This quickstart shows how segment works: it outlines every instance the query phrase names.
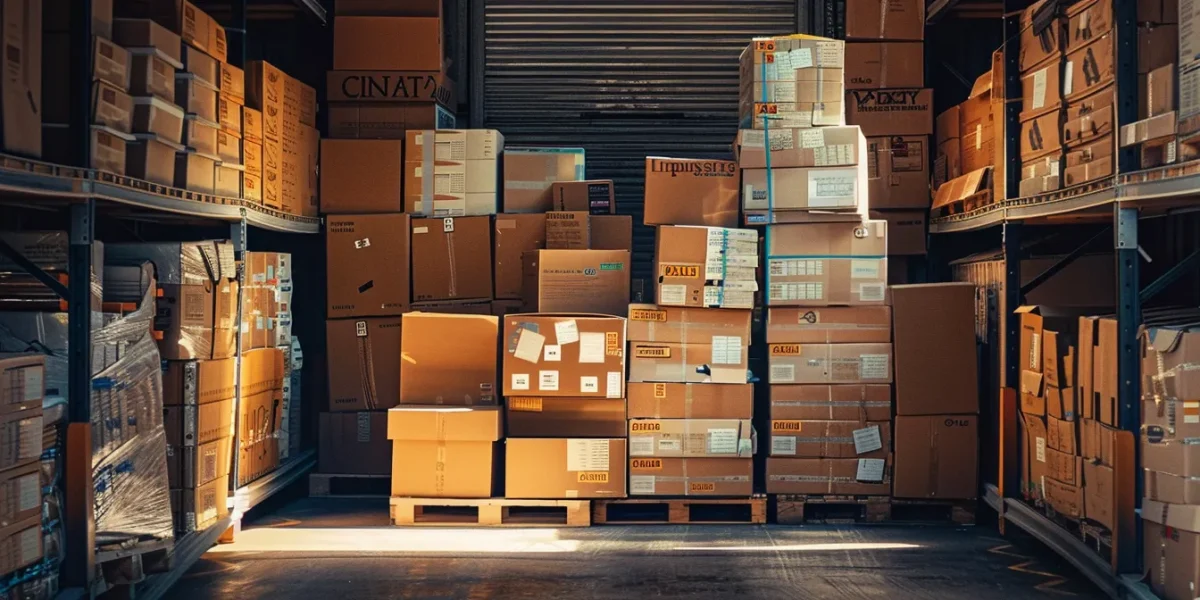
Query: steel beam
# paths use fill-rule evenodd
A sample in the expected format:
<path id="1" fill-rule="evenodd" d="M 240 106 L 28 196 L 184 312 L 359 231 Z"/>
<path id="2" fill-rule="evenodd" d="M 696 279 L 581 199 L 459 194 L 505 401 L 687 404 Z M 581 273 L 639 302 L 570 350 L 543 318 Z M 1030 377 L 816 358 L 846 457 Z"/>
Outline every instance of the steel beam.
<path id="1" fill-rule="evenodd" d="M 1140 372 L 1138 330 L 1141 323 L 1141 301 L 1139 275 L 1138 224 L 1138 209 L 1125 208 L 1119 203 L 1114 206 L 1114 248 L 1117 276 L 1117 291 L 1116 304 L 1118 333 L 1117 342 L 1118 400 L 1117 415 L 1119 427 L 1138 436 L 1140 429 Z M 1119 573 L 1140 573 L 1141 555 L 1137 541 L 1141 539 L 1141 521 L 1137 520 L 1136 540 L 1121 540 L 1116 546 L 1115 565 Z M 1143 492 L 1143 479 L 1141 469 L 1135 469 L 1135 503 L 1139 508 Z M 1133 444 L 1137 456 L 1135 464 L 1141 464 L 1139 444 Z"/>
<path id="2" fill-rule="evenodd" d="M 0 239 L 0 255 L 5 256 L 15 263 L 18 267 L 45 285 L 53 291 L 63 300 L 69 300 L 68 288 L 56 279 L 51 276 L 38 266 L 32 262 L 2 239 Z"/>
<path id="3" fill-rule="evenodd" d="M 1188 256 L 1173 266 L 1154 281 L 1141 290 L 1140 295 L 1140 302 L 1144 304 L 1177 280 L 1183 275 L 1188 273 L 1200 265 L 1200 249 L 1194 251 Z"/>

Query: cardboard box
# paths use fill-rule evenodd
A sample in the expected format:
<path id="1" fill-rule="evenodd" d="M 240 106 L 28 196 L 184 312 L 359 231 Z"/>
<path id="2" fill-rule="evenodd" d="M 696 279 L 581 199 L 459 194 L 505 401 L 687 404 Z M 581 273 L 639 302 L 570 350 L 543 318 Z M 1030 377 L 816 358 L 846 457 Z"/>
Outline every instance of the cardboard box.
<path id="1" fill-rule="evenodd" d="M 767 169 L 767 158 L 769 154 L 771 168 L 853 166 L 863 160 L 865 141 L 860 128 L 856 126 L 832 126 L 816 128 L 772 128 L 768 131 L 756 129 L 740 129 L 735 144 L 740 169 Z M 768 137 L 771 143 L 769 153 L 765 147 Z"/>
<path id="2" fill-rule="evenodd" d="M 1146 469 L 1144 471 L 1145 493 L 1147 498 L 1170 504 L 1197 504 L 1200 500 L 1200 480 Z M 1085 463 L 1085 469 L 1094 463 L 1089 462 Z M 1085 481 L 1089 480 L 1085 472 Z"/>
<path id="3" fill-rule="evenodd" d="M 233 358 L 226 359 L 181 361 L 164 361 L 162 378 L 164 391 L 163 402 L 164 406 L 209 404 L 233 398 L 235 393 L 236 382 L 235 371 L 236 365 Z"/>
<path id="4" fill-rule="evenodd" d="M 0 440 L 3 444 L 0 454 L 0 470 L 7 469 L 37 462 L 42 452 L 43 441 L 42 436 L 43 419 L 41 406 L 29 409 L 0 415 Z"/>
<path id="5" fill-rule="evenodd" d="M 153 48 L 130 49 L 132 61 L 131 66 L 131 79 L 130 92 L 136 96 L 154 96 L 172 103 L 175 99 L 175 70 L 173 65 Z"/>
<path id="6" fill-rule="evenodd" d="M 163 405 L 163 422 L 166 433 L 167 444 L 171 446 L 188 447 L 200 446 L 233 435 L 234 402 L 232 398 L 219 401 L 196 405 L 183 405 L 177 406 Z"/>
<path id="7" fill-rule="evenodd" d="M 264 141 L 264 119 L 261 111 L 244 105 L 241 112 L 242 116 L 242 122 L 241 129 L 244 142 L 262 145 Z"/>
<path id="8" fill-rule="evenodd" d="M 751 102 L 750 94 L 746 93 L 739 105 L 739 127 L 744 129 L 811 128 L 847 125 L 842 102 L 802 102 L 786 103 L 764 102 Z M 819 86 L 841 86 L 840 77 L 834 77 L 835 81 L 822 81 Z M 838 74 L 841 70 L 827 70 Z M 817 82 L 809 82 L 810 87 Z M 792 82 L 782 82 L 790 85 Z"/>
<path id="9" fill-rule="evenodd" d="M 133 112 L 133 98 L 120 89 L 100 80 L 94 84 L 93 89 L 91 107 L 91 120 L 93 124 L 102 125 L 122 133 L 128 133 L 132 132 Z"/>
<path id="10" fill-rule="evenodd" d="M 865 307 L 769 308 L 767 315 L 766 342 L 771 343 L 821 343 L 825 344 L 842 343 L 887 343 L 891 341 L 892 315 L 890 307 L 884 306 L 863 306 Z"/>
<path id="11" fill-rule="evenodd" d="M 891 459 L 787 458 L 770 457 L 766 459 L 767 492 L 775 494 L 836 494 L 859 495 L 891 495 Z"/>
<path id="12" fill-rule="evenodd" d="M 1140 24 L 1137 31 L 1138 74 L 1146 74 L 1160 67 L 1177 62 L 1181 64 L 1190 65 L 1194 60 L 1194 54 L 1180 54 L 1182 46 L 1180 42 L 1181 38 L 1188 38 L 1190 33 L 1186 32 L 1181 34 L 1179 26 L 1172 24 Z"/>
<path id="13" fill-rule="evenodd" d="M 888 221 L 888 256 L 925 255 L 927 251 L 927 233 L 926 229 L 928 213 L 923 210 L 904 210 L 900 211 L 871 211 L 870 215 L 871 219 Z"/>
<path id="14" fill-rule="evenodd" d="M 301 125 L 294 128 L 299 134 L 295 136 L 285 136 L 281 148 L 282 200 L 283 210 L 291 214 L 313 217 L 318 216 L 318 189 L 317 178 L 319 143 L 319 132 L 312 127 Z"/>
<path id="15" fill-rule="evenodd" d="M 1062 176 L 1064 187 L 1111 176 L 1115 173 L 1114 162 L 1114 141 L 1111 136 L 1104 136 L 1093 142 L 1084 144 L 1077 149 L 1067 152 Z"/>
<path id="16" fill-rule="evenodd" d="M 478 129 L 474 130 L 411 130 L 406 133 L 405 152 L 405 210 L 410 213 L 438 217 L 484 215 L 495 214 L 499 206 L 499 157 L 504 148 L 504 138 L 497 130 Z"/>
<path id="17" fill-rule="evenodd" d="M 460 315 L 425 313 L 408 313 L 402 316 L 400 376 L 400 404 L 494 405 L 496 401 L 497 344 L 499 339 L 498 319 L 489 315 Z"/>
<path id="18" fill-rule="evenodd" d="M 771 419 L 798 421 L 821 420 L 856 421 L 885 421 L 890 419 L 892 409 L 891 386 L 884 384 L 868 384 L 840 385 L 773 385 L 769 387 Z"/>
<path id="19" fill-rule="evenodd" d="M 242 155 L 242 140 L 237 136 L 222 129 L 217 132 L 217 156 L 221 159 L 221 163 L 228 168 L 236 167 L 241 165 Z"/>
<path id="20" fill-rule="evenodd" d="M 516 314 L 504 318 L 503 345 L 503 396 L 537 395 L 542 396 L 605 398 L 624 398 L 626 325 L 624 318 L 612 316 L 582 315 Z"/>
<path id="21" fill-rule="evenodd" d="M 1174 62 L 1153 70 L 1145 76 L 1144 93 L 1139 93 L 1139 118 L 1144 119 L 1162 115 L 1175 111 L 1176 69 Z"/>
<path id="22" fill-rule="evenodd" d="M 883 305 L 886 299 L 887 249 L 886 221 L 865 221 L 860 223 L 818 223 L 779 225 L 767 243 L 767 288 L 766 305 L 773 306 Z"/>
<path id="23" fill-rule="evenodd" d="M 625 215 L 592 215 L 585 211 L 556 211 L 545 214 L 546 228 L 546 249 L 605 250 L 623 250 L 632 251 L 632 217 Z"/>
<path id="24" fill-rule="evenodd" d="M 135 142 L 126 145 L 126 174 L 132 177 L 165 186 L 170 186 L 174 184 L 175 171 L 175 155 L 182 147 L 165 142 L 152 136 L 139 136 Z"/>
<path id="25" fill-rule="evenodd" d="M 897 416 L 895 420 L 895 468 L 893 478 L 893 494 L 900 498 L 971 499 L 978 497 L 978 465 L 979 457 L 978 424 L 976 415 L 928 415 L 924 416 Z"/>
<path id="26" fill-rule="evenodd" d="M 736 227 L 738 211 L 738 174 L 737 163 L 733 161 L 647 157 L 646 162 L 644 225 L 688 225 L 722 227 Z"/>
<path id="27" fill-rule="evenodd" d="M 764 80 L 760 69 L 752 78 L 743 79 L 740 86 L 739 105 L 742 112 L 750 112 L 749 107 L 766 105 L 777 108 L 779 112 L 794 112 L 795 107 L 813 103 L 820 104 L 840 102 L 845 89 L 843 68 L 818 68 L 795 68 L 788 73 L 768 74 Z"/>
<path id="28" fill-rule="evenodd" d="M 0 568 L 5 572 L 12 572 L 40 561 L 44 558 L 44 542 L 42 532 L 42 521 L 39 515 L 12 524 L 0 530 Z"/>
<path id="29" fill-rule="evenodd" d="M 933 89 L 907 89 L 857 90 L 848 91 L 846 95 L 846 123 L 860 126 L 865 136 L 872 137 L 895 135 L 931 135 L 933 131 Z"/>
<path id="30" fill-rule="evenodd" d="M 925 4 L 917 0 L 890 1 L 884 0 L 849 0 L 845 10 L 845 34 L 847 39 L 916 40 L 924 40 Z"/>
<path id="31" fill-rule="evenodd" d="M 442 23 L 439 18 L 417 17 L 339 16 L 334 19 L 334 49 L 333 68 L 339 70 L 357 70 L 442 71 L 444 58 Z"/>
<path id="32" fill-rule="evenodd" d="M 107 39 L 98 36 L 94 38 L 93 57 L 93 79 L 109 83 L 123 91 L 128 91 L 130 84 L 130 67 L 132 60 L 128 51 Z M 35 18 L 36 10 L 28 7 L 14 6 L 11 10 L 24 12 L 28 9 L 26 14 L 13 14 L 14 22 L 17 20 L 24 21 L 26 17 Z M 33 49 L 31 44 L 29 55 L 31 59 L 35 56 L 40 56 L 40 52 Z M 23 69 L 27 66 L 15 61 L 10 64 L 17 69 Z M 30 35 L 29 44 L 37 40 L 37 36 Z M 40 65 L 31 62 L 27 67 L 31 69 Z M 33 71 L 26 73 L 33 77 Z M 25 39 L 17 41 L 25 44 Z M 32 87 L 28 92 L 33 93 Z M 40 68 L 38 72 L 40 77 Z"/>
<path id="33" fill-rule="evenodd" d="M 743 205 L 744 210 L 807 211 L 834 211 L 857 212 L 866 201 L 868 166 L 861 163 L 855 166 L 819 168 L 742 169 Z"/>
<path id="34" fill-rule="evenodd" d="M 610 398 L 521 397 L 506 398 L 506 412 L 509 437 L 551 437 L 564 435 L 577 438 L 598 437 L 620 437 L 626 434 L 626 412 L 624 399 Z"/>
<path id="35" fill-rule="evenodd" d="M 1068 517 L 1084 517 L 1084 501 L 1083 486 L 1068 484 L 1048 476 L 1044 479 L 1045 493 L 1045 501 L 1057 512 Z M 1074 462 L 1075 474 L 1074 478 L 1077 482 L 1082 480 L 1082 459 L 1077 458 Z"/>
<path id="36" fill-rule="evenodd" d="M 387 438 L 392 441 L 392 496 L 467 498 L 491 498 L 497 489 L 501 449 L 498 441 L 503 437 L 502 414 L 497 407 L 462 409 L 453 409 L 429 407 L 401 407 L 388 410 Z"/>
<path id="37" fill-rule="evenodd" d="M 1109 32 L 1066 54 L 1062 95 L 1068 101 L 1090 95 L 1101 88 L 1110 85 L 1115 79 L 1115 56 L 1114 33 Z"/>
<path id="38" fill-rule="evenodd" d="M 813 344 L 773 343 L 768 346 L 769 382 L 773 384 L 888 383 L 892 382 L 892 345 L 884 343 L 866 344 Z"/>
<path id="39" fill-rule="evenodd" d="M 872 422 L 856 420 L 802 420 L 782 419 L 773 414 L 771 421 L 771 433 L 770 456 L 792 456 L 806 458 L 887 458 L 891 450 L 891 425 L 889 421 Z"/>
<path id="40" fill-rule="evenodd" d="M 853 42 L 846 44 L 845 69 L 845 77 L 846 89 L 875 89 L 911 87 L 918 88 L 924 86 L 924 54 L 923 42 Z"/>
<path id="41" fill-rule="evenodd" d="M 0 412 L 15 412 L 42 406 L 42 401 L 46 392 L 46 379 L 45 358 L 40 355 L 19 355 L 0 359 Z"/>
<path id="42" fill-rule="evenodd" d="M 1062 154 L 1056 154 L 1049 156 L 1043 157 L 1030 162 L 1022 163 L 1022 178 L 1019 183 L 1019 197 L 1027 197 L 1056 190 L 1061 187 L 1061 168 Z"/>
<path id="43" fill-rule="evenodd" d="M 217 480 L 226 481 L 231 469 L 233 452 L 233 438 L 231 434 L 224 437 L 193 446 L 168 446 L 166 451 L 168 466 L 168 481 L 171 488 L 193 488 Z M 260 470 L 255 472 L 256 475 L 265 471 Z"/>
<path id="44" fill-rule="evenodd" d="M 630 304 L 628 312 L 628 340 L 634 342 L 664 342 L 717 345 L 722 352 L 727 350 L 739 355 L 749 345 L 752 312 L 748 310 L 690 310 L 685 308 L 661 307 L 649 304 Z"/>
<path id="45" fill-rule="evenodd" d="M 629 462 L 629 496 L 747 496 L 753 493 L 753 459 L 703 458 L 631 458 Z"/>
<path id="46" fill-rule="evenodd" d="M 320 473 L 335 474 L 391 475 L 391 444 L 387 438 L 388 412 L 358 412 L 354 413 L 321 413 L 319 418 L 318 469 Z"/>
<path id="47" fill-rule="evenodd" d="M 513 498 L 621 498 L 626 496 L 626 439 L 525 439 L 511 438 L 506 441 L 505 482 L 505 497 Z"/>
<path id="48" fill-rule="evenodd" d="M 327 72 L 327 98 L 329 102 L 382 103 L 436 103 L 452 109 L 457 106 L 454 83 L 443 71 L 392 71 L 332 70 Z"/>
<path id="49" fill-rule="evenodd" d="M 965 174 L 942 185 L 935 192 L 932 208 L 938 209 L 980 193 L 991 188 L 992 182 L 993 168 L 989 166 Z"/>
<path id="50" fill-rule="evenodd" d="M 276 67 L 264 61 L 250 61 L 245 68 L 246 82 L 246 100 L 249 107 L 262 112 L 262 129 L 264 138 L 281 142 L 286 141 L 293 124 L 299 124 L 311 127 L 316 127 L 316 90 L 291 77 Z"/>
<path id="51" fill-rule="evenodd" d="M 976 302 L 976 286 L 968 283 L 897 285 L 891 288 L 896 366 L 896 411 L 898 415 L 916 415 L 977 414 L 979 410 L 979 389 L 976 375 L 977 357 L 974 318 Z"/>
<path id="52" fill-rule="evenodd" d="M 757 230 L 741 229 L 663 226 L 657 229 L 654 271 L 658 277 L 657 298 L 658 305 L 687 306 L 701 308 L 753 308 L 758 287 L 756 274 L 759 247 Z"/>
<path id="53" fill-rule="evenodd" d="M 330 320 L 326 321 L 326 330 L 329 391 L 329 411 L 349 411 L 354 412 L 392 408 L 399 403 L 400 384 L 399 380 L 401 319 L 397 317 L 384 318 Z"/>
<path id="54" fill-rule="evenodd" d="M 546 248 L 546 214 L 505 214 L 496 216 L 494 235 L 494 279 L 493 296 L 498 299 L 520 299 L 522 294 L 523 278 L 523 254 Z"/>
<path id="55" fill-rule="evenodd" d="M 5 500 L 0 503 L 0 526 L 7 527 L 31 517 L 41 518 L 42 498 L 39 465 L 33 464 L 28 466 L 7 470 L 0 473 L 0 493 Z"/>
<path id="56" fill-rule="evenodd" d="M 431 103 L 398 104 L 332 102 L 327 104 L 330 137 L 346 139 L 405 139 L 408 130 L 445 129 L 455 129 L 458 121 L 453 112 L 439 104 Z"/>
<path id="57" fill-rule="evenodd" d="M 419 301 L 469 299 L 492 299 L 492 262 L 489 250 L 492 245 L 490 217 L 418 218 L 412 219 L 413 299 Z"/>
<path id="58" fill-rule="evenodd" d="M 889 137 L 868 139 L 867 197 L 870 210 L 910 208 L 928 209 L 931 197 L 929 187 L 928 136 L 891 136 Z"/>
<path id="59" fill-rule="evenodd" d="M 1020 123 L 1019 141 L 1020 139 L 1020 160 L 1025 161 L 1031 161 L 1051 153 L 1061 153 L 1064 129 L 1063 112 L 1055 110 L 1041 115 Z"/>
<path id="60" fill-rule="evenodd" d="M 1020 115 L 1020 120 L 1027 120 L 1042 113 L 1056 110 L 1061 104 L 1063 95 L 1060 72 L 1061 62 L 1054 57 L 1030 70 L 1022 72 L 1021 77 L 1022 101 Z"/>
<path id="61" fill-rule="evenodd" d="M 542 213 L 553 209 L 551 186 L 555 181 L 576 181 L 585 179 L 585 152 L 583 148 L 522 148 L 505 148 L 503 173 L 504 189 L 503 211 L 510 213 Z"/>
<path id="62" fill-rule="evenodd" d="M 217 137 L 219 128 L 208 122 L 189 115 L 184 117 L 181 140 L 182 145 L 187 146 L 190 152 L 198 153 L 207 156 L 217 157 Z"/>
<path id="63" fill-rule="evenodd" d="M 550 191 L 552 210 L 557 211 L 584 211 L 594 215 L 615 214 L 616 210 L 614 186 L 612 180 L 582 180 L 578 181 L 556 181 L 551 184 Z"/>
<path id="64" fill-rule="evenodd" d="M 746 383 L 748 368 L 748 349 L 750 342 L 750 311 L 695 310 L 636 304 L 629 306 L 630 373 L 629 382 L 717 383 Z"/>
<path id="65" fill-rule="evenodd" d="M 235 105 L 243 105 L 245 102 L 245 75 L 244 70 L 226 62 L 220 62 L 219 84 L 222 98 L 231 102 Z"/>
<path id="66" fill-rule="evenodd" d="M 1065 33 L 1061 19 L 1046 16 L 1046 10 L 1054 14 L 1058 6 L 1054 3 L 1040 0 L 1022 11 L 1019 24 L 1020 31 L 1018 44 L 1019 52 L 1018 64 L 1020 72 L 1026 73 L 1052 56 L 1061 57 Z M 1038 27 L 1034 26 L 1035 15 L 1038 17 Z"/>
<path id="67" fill-rule="evenodd" d="M 112 39 L 117 45 L 130 50 L 142 48 L 151 48 L 157 54 L 176 64 L 182 64 L 181 47 L 181 36 L 151 19 L 133 19 L 119 18 L 112 21 Z M 94 3 L 95 8 L 104 3 Z"/>
<path id="68" fill-rule="evenodd" d="M 341 215 L 327 219 L 326 236 L 328 317 L 394 316 L 407 312 L 410 303 L 409 280 L 409 266 L 410 244 L 408 236 L 396 233 L 410 230 L 409 216 L 403 214 Z"/>
<path id="69" fill-rule="evenodd" d="M 347 213 L 403 212 L 403 142 L 399 140 L 348 140 L 326 139 L 321 141 L 321 181 L 320 204 L 321 212 L 326 214 Z"/>
<path id="70" fill-rule="evenodd" d="M 156 97 L 137 97 L 132 99 L 133 105 L 133 112 L 132 129 L 133 133 L 151 134 L 159 138 L 163 141 L 178 145 L 182 142 L 185 113 L 180 107 Z"/>
<path id="71" fill-rule="evenodd" d="M 207 529 L 229 514 L 228 503 L 228 493 L 229 483 L 227 479 L 216 479 L 211 482 L 192 488 L 171 491 L 173 495 L 179 493 L 179 504 L 172 503 L 177 520 L 176 527 L 178 531 L 191 532 Z"/>
<path id="72" fill-rule="evenodd" d="M 539 312 L 568 312 L 622 315 L 627 310 L 630 294 L 630 252 L 619 250 L 539 250 L 525 253 L 523 257 L 523 295 L 527 309 Z"/>
<path id="73" fill-rule="evenodd" d="M 1143 502 L 1143 532 L 1145 559 L 1151 590 L 1160 597 L 1171 600 L 1185 599 L 1200 586 L 1200 535 L 1196 531 L 1200 526 L 1196 524 L 1195 506 L 1167 504 L 1150 500 Z"/>
<path id="74" fill-rule="evenodd" d="M 753 384 L 701 384 L 679 383 L 630 383 L 627 388 L 627 411 L 629 419 L 750 419 L 753 415 Z"/>

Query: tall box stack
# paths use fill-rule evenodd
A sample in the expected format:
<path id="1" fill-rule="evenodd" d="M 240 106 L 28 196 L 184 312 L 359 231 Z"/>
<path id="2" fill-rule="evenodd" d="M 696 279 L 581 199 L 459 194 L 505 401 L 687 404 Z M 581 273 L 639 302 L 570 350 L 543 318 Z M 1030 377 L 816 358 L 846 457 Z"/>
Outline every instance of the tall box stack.
<path id="1" fill-rule="evenodd" d="M 290 430 L 294 428 L 293 418 L 299 418 L 299 371 L 298 362 L 302 360 L 298 342 L 292 335 L 292 259 L 289 253 L 263 252 L 246 252 L 245 257 L 245 284 L 241 291 L 243 302 L 240 332 L 242 350 L 273 348 L 282 353 L 281 400 L 279 408 L 281 425 L 277 435 L 281 461 L 288 456 L 291 443 Z"/>
<path id="2" fill-rule="evenodd" d="M 0 360 L 0 435 L 9 448 L 0 461 L 0 486 L 7 498 L 4 525 L 0 530 L 0 545 L 4 550 L 0 571 L 7 576 L 18 570 L 41 561 L 45 552 L 53 549 L 44 547 L 43 528 L 48 525 L 43 518 L 42 454 L 48 448 L 43 435 L 43 427 L 48 427 L 43 410 L 43 399 L 46 395 L 44 358 L 36 354 L 6 354 Z M 159 490 L 150 488 L 145 491 L 148 498 Z"/>
<path id="3" fill-rule="evenodd" d="M 177 154 L 186 150 L 183 144 L 185 109 L 176 103 L 176 74 L 184 68 L 181 36 L 151 19 L 116 19 L 113 24 L 114 41 L 127 49 L 130 55 L 132 101 L 132 133 L 135 140 L 126 145 L 126 174 L 153 183 L 166 186 L 175 186 Z"/>
<path id="4" fill-rule="evenodd" d="M 1023 11 L 1020 18 L 1019 63 L 1022 97 L 1019 118 L 1019 129 L 1021 173 L 1019 187 L 1020 195 L 1027 196 L 1059 189 L 1065 183 L 1064 145 L 1062 135 L 1066 117 L 1063 104 L 1063 66 L 1066 31 L 1063 17 L 1051 12 L 1057 10 L 1057 5 L 1042 0 Z M 1111 26 L 1110 18 L 1102 25 Z"/>
<path id="5" fill-rule="evenodd" d="M 1065 154 L 1061 177 L 1063 186 L 1070 186 L 1110 176 L 1116 173 L 1116 90 L 1115 75 L 1116 53 L 1116 31 L 1113 25 L 1113 2 L 1091 1 L 1074 4 L 1066 10 L 1064 45 L 1065 60 L 1062 79 L 1063 118 L 1060 135 Z"/>
<path id="6" fill-rule="evenodd" d="M 319 134 L 315 127 L 317 107 L 315 90 L 265 61 L 250 61 L 245 69 L 245 89 L 246 107 L 243 111 L 244 138 L 261 138 L 261 148 L 255 148 L 252 141 L 247 147 L 247 153 L 261 152 L 261 167 L 255 166 L 256 154 L 246 155 L 247 173 L 261 172 L 261 202 L 264 207 L 287 214 L 317 217 L 318 211 L 317 159 L 319 150 Z"/>
<path id="7" fill-rule="evenodd" d="M 1140 145 L 1140 163 L 1143 168 L 1157 167 L 1176 161 L 1185 161 L 1195 157 L 1189 146 L 1177 144 L 1176 131 L 1190 135 L 1200 128 L 1200 122 L 1195 117 L 1200 110 L 1195 98 L 1200 88 L 1200 79 L 1194 75 L 1195 60 L 1180 61 L 1180 49 L 1193 43 L 1190 23 L 1196 22 L 1188 5 L 1181 7 L 1177 1 L 1139 2 L 1137 39 L 1138 61 L 1138 122 L 1121 124 L 1120 146 Z M 1177 87 L 1179 99 L 1178 107 L 1175 99 Z M 1190 24 L 1181 28 L 1179 23 Z"/>

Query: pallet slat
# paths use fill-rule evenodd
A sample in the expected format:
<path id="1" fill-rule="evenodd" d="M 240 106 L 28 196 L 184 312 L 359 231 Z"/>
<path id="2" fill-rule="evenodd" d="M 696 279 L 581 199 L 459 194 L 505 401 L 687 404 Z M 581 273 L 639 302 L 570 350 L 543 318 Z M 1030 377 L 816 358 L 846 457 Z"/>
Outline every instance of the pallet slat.
<path id="1" fill-rule="evenodd" d="M 599 500 L 594 502 L 593 522 L 598 525 L 609 524 L 765 524 L 767 519 L 767 503 L 765 497 L 738 498 L 697 498 L 675 498 L 653 499 L 648 498 Z"/>
<path id="2" fill-rule="evenodd" d="M 974 525 L 977 500 L 945 500 L 899 499 L 885 496 L 825 495 L 776 495 L 774 500 L 775 522 L 779 524 L 832 523 L 878 523 L 891 522 L 952 523 L 958 525 Z"/>
<path id="3" fill-rule="evenodd" d="M 309 497 L 365 498 L 377 498 L 388 497 L 390 493 L 390 475 L 334 474 L 321 474 L 315 473 L 309 475 Z"/>
<path id="4" fill-rule="evenodd" d="M 424 526 L 445 527 L 464 526 L 509 527 L 550 526 L 583 527 L 591 525 L 591 500 L 525 500 L 496 498 L 486 499 L 414 498 L 391 497 L 390 504 L 392 524 L 398 526 Z"/>

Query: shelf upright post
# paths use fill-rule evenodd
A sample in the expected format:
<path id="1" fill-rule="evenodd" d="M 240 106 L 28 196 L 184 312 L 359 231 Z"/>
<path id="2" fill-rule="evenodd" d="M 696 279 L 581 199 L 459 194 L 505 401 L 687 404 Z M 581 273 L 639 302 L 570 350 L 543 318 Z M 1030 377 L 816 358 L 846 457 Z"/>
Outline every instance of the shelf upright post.
<path id="1" fill-rule="evenodd" d="M 1005 273 L 1002 292 L 1000 328 L 1000 343 L 1003 350 L 1001 357 L 1003 368 L 1001 372 L 1002 387 L 1015 390 L 1020 388 L 1020 359 L 1018 345 L 1020 337 L 1020 318 L 1015 310 L 1022 304 L 1021 285 L 1021 252 L 1023 225 L 1020 221 L 1006 222 L 1002 226 L 1002 245 Z M 1019 463 L 1026 449 L 1017 447 L 1017 456 L 1005 458 L 1001 464 L 1006 465 L 1002 474 L 1004 495 L 1008 497 L 1020 497 L 1019 491 L 1021 487 Z M 999 451 L 1004 452 L 1005 444 L 1001 438 Z M 995 418 L 1001 420 L 1005 418 L 1002 410 Z M 996 394 L 1003 394 L 1003 390 L 996 390 Z M 996 405 L 1003 406 L 1003 400 Z"/>
<path id="2" fill-rule="evenodd" d="M 1108 0 L 1112 3 L 1116 32 L 1116 85 L 1115 92 L 1116 96 L 1117 124 L 1122 126 L 1138 121 L 1138 84 L 1137 80 L 1138 50 L 1137 2 L 1129 0 Z M 1138 151 L 1136 146 L 1125 146 L 1117 149 L 1117 165 L 1119 174 L 1137 171 L 1140 167 Z"/>
<path id="3" fill-rule="evenodd" d="M 1116 307 L 1117 311 L 1118 342 L 1117 371 L 1118 375 L 1117 416 L 1120 428 L 1133 433 L 1135 440 L 1140 433 L 1140 372 L 1138 332 L 1142 316 L 1140 296 L 1138 234 L 1138 209 L 1125 207 L 1119 202 L 1114 205 L 1115 236 L 1114 243 L 1117 283 Z M 1140 519 L 1136 519 L 1135 540 L 1120 540 L 1116 547 L 1115 565 L 1119 573 L 1140 573 L 1142 528 Z M 1140 508 L 1143 491 L 1143 473 L 1138 467 L 1134 475 L 1134 506 Z M 1134 443 L 1135 465 L 1141 465 L 1140 444 Z"/>
<path id="4" fill-rule="evenodd" d="M 245 68 L 247 44 L 247 31 L 246 0 L 232 0 L 231 5 L 232 17 L 226 32 L 233 34 L 229 36 L 228 61 L 238 68 Z"/>
<path id="5" fill-rule="evenodd" d="M 1020 151 L 1019 139 L 1020 129 L 1021 90 L 1019 38 L 1021 29 L 1021 11 L 1027 3 L 1017 0 L 1004 0 L 1005 15 L 1003 25 L 1004 80 L 1004 166 L 996 168 L 1004 168 L 1004 189 L 996 189 L 993 193 L 1001 195 L 995 202 L 1018 197 L 1021 172 L 1019 159 Z"/>
<path id="6" fill-rule="evenodd" d="M 240 460 L 241 407 L 242 395 L 242 329 L 247 268 L 246 255 L 248 229 L 244 210 L 241 219 L 231 224 L 230 237 L 234 246 L 235 258 L 238 264 L 236 274 L 238 288 L 237 303 L 237 318 L 235 347 L 236 351 L 235 362 L 234 426 L 232 459 L 229 497 L 234 504 L 232 508 L 236 512 L 242 510 L 237 504 L 236 492 L 239 486 Z M 240 515 L 234 515 L 231 527 L 231 535 L 236 533 L 240 523 Z"/>

